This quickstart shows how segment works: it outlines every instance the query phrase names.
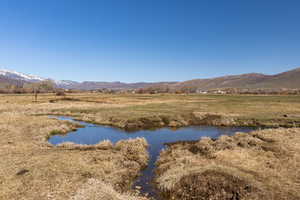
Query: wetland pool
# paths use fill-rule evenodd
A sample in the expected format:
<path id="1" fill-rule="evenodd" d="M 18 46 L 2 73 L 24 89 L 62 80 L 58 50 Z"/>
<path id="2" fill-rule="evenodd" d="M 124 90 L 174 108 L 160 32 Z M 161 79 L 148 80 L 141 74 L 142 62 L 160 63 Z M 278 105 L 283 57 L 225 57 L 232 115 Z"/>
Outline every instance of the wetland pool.
<path id="1" fill-rule="evenodd" d="M 141 175 L 135 182 L 134 186 L 141 186 L 141 193 L 147 194 L 157 200 L 160 200 L 159 193 L 152 183 L 154 177 L 155 163 L 158 158 L 161 151 L 166 148 L 165 143 L 171 143 L 181 141 L 191 141 L 198 140 L 202 137 L 206 137 L 217 138 L 222 135 L 232 135 L 238 132 L 250 132 L 256 129 L 255 128 L 249 127 L 227 127 L 205 126 L 195 126 L 180 128 L 178 129 L 162 128 L 154 130 L 143 130 L 132 132 L 127 132 L 123 130 L 112 127 L 92 124 L 80 121 L 76 121 L 85 127 L 69 133 L 65 135 L 54 135 L 48 140 L 50 144 L 57 145 L 66 142 L 72 142 L 78 144 L 83 144 L 92 145 L 104 140 L 109 140 L 113 143 L 123 140 L 132 138 L 143 137 L 146 139 L 149 145 L 149 150 L 150 159 L 147 168 L 143 170 Z M 49 117 L 63 120 L 74 121 L 71 117 L 51 116 Z"/>

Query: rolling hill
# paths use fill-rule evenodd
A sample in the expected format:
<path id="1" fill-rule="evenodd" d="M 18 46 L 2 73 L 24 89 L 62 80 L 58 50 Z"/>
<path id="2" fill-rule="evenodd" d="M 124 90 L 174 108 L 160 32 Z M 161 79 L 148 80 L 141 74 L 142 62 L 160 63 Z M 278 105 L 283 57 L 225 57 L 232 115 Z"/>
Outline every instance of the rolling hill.
<path id="1" fill-rule="evenodd" d="M 59 81 L 49 78 L 47 79 L 32 75 L 28 75 L 21 73 L 13 71 L 5 70 L 0 70 L 0 85 L 17 85 L 19 86 L 25 83 L 29 83 L 47 80 L 51 80 L 60 88 L 68 89 L 87 90 L 106 89 L 119 90 L 123 90 L 145 88 L 168 88 L 171 90 L 177 90 L 185 88 L 189 88 L 202 90 L 206 90 L 228 88 L 277 88 L 300 89 L 300 68 L 296 68 L 296 69 L 289 71 L 273 75 L 268 75 L 256 73 L 252 73 L 239 75 L 224 76 L 215 78 L 205 79 L 197 79 L 181 82 L 170 82 L 148 83 L 143 82 L 137 83 L 108 82 L 104 82 L 90 81 L 80 82 L 65 80 Z"/>
<path id="2" fill-rule="evenodd" d="M 198 79 L 181 82 L 176 83 L 168 86 L 173 89 L 188 88 L 195 88 L 203 90 L 217 89 L 228 88 L 283 88 L 296 89 L 300 88 L 300 68 L 296 68 L 296 69 L 278 74 L 274 75 L 267 75 L 256 73 L 245 74 L 239 75 L 226 76 L 208 79 Z"/>
<path id="3" fill-rule="evenodd" d="M 89 81 L 79 82 L 68 80 L 56 80 L 49 78 L 43 78 L 38 76 L 25 74 L 11 70 L 2 69 L 1 71 L 0 69 L 0 89 L 2 85 L 4 87 L 8 85 L 12 85 L 21 86 L 26 83 L 32 83 L 36 82 L 49 80 L 56 84 L 58 88 L 70 89 L 81 90 L 91 90 L 104 89 L 121 90 L 136 89 L 141 88 L 148 87 L 154 84 L 154 83 L 149 83 L 144 82 L 134 83 L 111 82 L 107 82 Z M 163 84 L 171 84 L 171 82 L 167 82 Z M 159 83 L 155 83 L 156 84 L 161 84 Z"/>

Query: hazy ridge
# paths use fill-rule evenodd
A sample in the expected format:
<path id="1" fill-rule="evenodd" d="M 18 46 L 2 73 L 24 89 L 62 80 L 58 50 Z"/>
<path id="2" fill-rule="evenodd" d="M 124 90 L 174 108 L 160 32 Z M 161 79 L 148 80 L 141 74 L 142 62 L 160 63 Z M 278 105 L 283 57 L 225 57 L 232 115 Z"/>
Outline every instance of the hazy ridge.
<path id="1" fill-rule="evenodd" d="M 120 90 L 124 90 L 144 88 L 154 87 L 156 88 L 167 87 L 174 90 L 184 88 L 196 88 L 201 90 L 205 90 L 227 88 L 286 88 L 293 89 L 300 88 L 300 68 L 296 68 L 296 69 L 273 75 L 268 75 L 257 73 L 253 73 L 237 75 L 224 76 L 215 78 L 203 79 L 198 79 L 190 80 L 182 82 L 164 82 L 150 83 L 142 82 L 134 83 L 112 82 L 89 81 L 79 82 L 67 80 L 59 81 L 49 78 L 45 79 L 37 76 L 29 75 L 13 71 L 5 70 L 0 70 L 0 85 L 14 85 L 19 86 L 24 84 L 29 83 L 46 80 L 50 80 L 54 82 L 58 87 L 66 89 L 88 90 L 107 89 Z"/>

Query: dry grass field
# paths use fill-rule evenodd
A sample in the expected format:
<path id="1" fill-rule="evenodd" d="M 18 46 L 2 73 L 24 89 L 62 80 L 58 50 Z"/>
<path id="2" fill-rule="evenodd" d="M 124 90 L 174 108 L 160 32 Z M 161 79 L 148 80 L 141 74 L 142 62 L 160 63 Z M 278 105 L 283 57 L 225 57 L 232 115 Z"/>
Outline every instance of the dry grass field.
<path id="1" fill-rule="evenodd" d="M 238 133 L 233 136 L 222 136 L 215 141 L 209 138 L 204 138 L 201 140 L 193 142 L 180 142 L 176 144 L 170 144 L 168 149 L 161 152 L 160 158 L 157 163 L 157 184 L 160 189 L 168 199 L 193 200 L 191 199 L 204 200 L 210 199 L 213 200 L 229 200 L 233 199 L 246 200 L 258 200 L 262 199 L 277 200 L 296 200 L 300 199 L 300 128 L 291 128 L 289 129 L 270 129 L 253 132 L 249 134 L 243 133 Z"/>
<path id="2" fill-rule="evenodd" d="M 176 127 L 201 124 L 212 125 L 235 126 L 245 125 L 249 126 L 292 127 L 300 126 L 300 96 L 236 96 L 202 95 L 184 95 L 162 94 L 148 95 L 124 94 L 116 95 L 84 93 L 80 94 L 68 94 L 66 98 L 56 97 L 51 94 L 39 95 L 38 102 L 33 102 L 33 95 L 0 95 L 0 189 L 0 199 L 42 199 L 98 199 L 105 200 L 146 199 L 133 194 L 129 186 L 148 162 L 147 142 L 143 139 L 124 141 L 112 145 L 108 140 L 94 146 L 77 145 L 69 143 L 55 147 L 47 143 L 47 138 L 52 134 L 63 133 L 78 128 L 78 124 L 48 118 L 47 115 L 67 115 L 84 121 L 113 126 L 130 130 L 149 128 L 156 128 L 164 126 Z M 182 162 L 190 162 L 203 163 L 198 158 L 204 162 L 212 161 L 213 166 L 220 168 L 219 164 L 213 163 L 216 159 L 225 163 L 228 158 L 233 160 L 226 166 L 227 171 L 239 165 L 241 176 L 249 176 L 245 170 L 251 170 L 252 176 L 256 173 L 260 178 L 269 177 L 267 182 L 253 179 L 257 184 L 268 183 L 265 187 L 270 188 L 278 193 L 288 191 L 291 197 L 297 197 L 294 190 L 299 186 L 299 176 L 292 169 L 299 166 L 299 139 L 297 135 L 298 129 L 279 129 L 274 135 L 276 141 L 271 149 L 261 154 L 258 148 L 265 140 L 259 140 L 258 145 L 251 146 L 250 151 L 243 147 L 235 147 L 207 154 L 204 158 L 196 153 L 191 153 L 195 157 Z M 165 180 L 161 163 L 166 159 L 164 155 L 168 155 L 165 151 L 159 163 L 160 180 Z M 166 187 L 163 182 L 159 181 L 160 187 L 172 191 L 174 183 Z M 283 161 L 282 172 L 276 169 Z M 266 132 L 267 137 L 273 138 L 272 132 Z M 252 161 L 245 167 L 243 163 L 249 159 Z M 286 146 L 275 146 L 282 141 Z M 274 186 L 270 187 L 272 180 L 276 180 Z M 297 187 L 290 187 L 297 182 Z M 263 163 L 263 168 L 257 167 Z M 208 148 L 215 148 L 213 144 Z M 271 163 L 266 163 L 269 158 Z M 267 174 L 261 174 L 265 170 Z M 211 155 L 213 159 L 207 158 Z"/>
<path id="3" fill-rule="evenodd" d="M 73 116 L 78 119 L 95 123 L 114 126 L 125 129 L 131 130 L 166 126 L 175 127 L 203 124 L 210 125 L 239 126 L 246 126 L 291 127 L 300 126 L 300 96 L 267 96 L 245 95 L 186 95 L 164 94 L 148 95 L 126 94 L 115 95 L 83 93 L 68 95 L 66 98 L 56 97 L 50 94 L 46 95 L 40 95 L 38 102 L 34 104 L 32 95 L 4 95 L 0 96 L 1 110 L 6 111 L 12 110 L 16 112 L 21 112 L 27 115 L 38 115 L 52 114 Z"/>
<path id="4" fill-rule="evenodd" d="M 64 121 L 60 121 L 55 119 L 50 119 L 46 116 L 34 116 L 23 114 L 27 112 L 16 112 L 12 110 L 10 111 L 2 111 L 0 115 L 0 133 L 1 137 L 0 144 L 0 199 L 7 200 L 13 199 L 18 200 L 22 199 L 27 200 L 46 199 L 100 199 L 107 200 L 114 199 L 119 200 L 136 199 L 145 199 L 131 194 L 121 194 L 124 192 L 128 193 L 132 182 L 139 174 L 140 170 L 146 166 L 148 160 L 147 143 L 144 139 L 140 139 L 121 141 L 114 145 L 107 141 L 105 141 L 93 146 L 81 145 L 77 145 L 69 143 L 63 144 L 57 147 L 50 145 L 47 141 L 49 134 L 56 133 L 64 133 L 76 129 L 78 125 Z M 92 198 L 88 198 L 91 192 L 95 188 L 99 188 Z"/>

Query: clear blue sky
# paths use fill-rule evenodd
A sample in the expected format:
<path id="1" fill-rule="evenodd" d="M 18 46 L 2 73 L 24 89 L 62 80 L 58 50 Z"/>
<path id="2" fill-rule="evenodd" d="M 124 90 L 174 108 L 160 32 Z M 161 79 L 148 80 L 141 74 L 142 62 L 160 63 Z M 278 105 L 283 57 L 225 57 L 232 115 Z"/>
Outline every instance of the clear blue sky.
<path id="1" fill-rule="evenodd" d="M 157 0 L 0 0 L 0 68 L 7 68 L 22 72 L 58 79 L 112 81 L 134 82 L 141 81 L 172 81 L 221 76 L 222 75 L 256 72 L 271 74 L 291 69 L 300 66 L 300 0 L 293 0 Z"/>

